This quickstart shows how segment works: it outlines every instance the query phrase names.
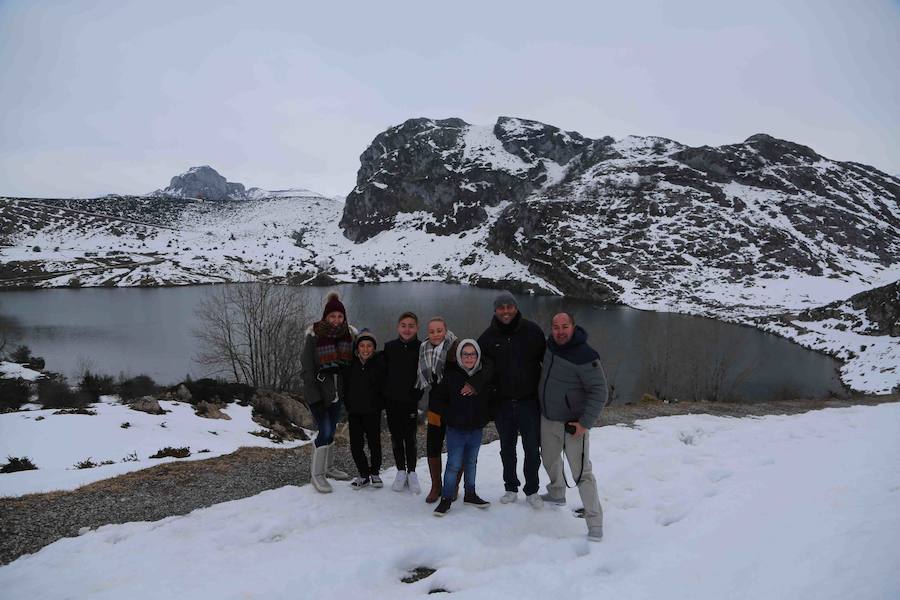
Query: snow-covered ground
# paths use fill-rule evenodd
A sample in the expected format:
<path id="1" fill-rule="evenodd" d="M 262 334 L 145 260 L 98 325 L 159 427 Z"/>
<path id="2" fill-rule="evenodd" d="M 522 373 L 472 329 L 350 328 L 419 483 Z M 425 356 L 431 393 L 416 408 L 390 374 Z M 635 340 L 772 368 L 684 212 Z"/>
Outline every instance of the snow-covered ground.
<path id="1" fill-rule="evenodd" d="M 420 597 L 436 587 L 453 592 L 453 598 L 587 598 L 786 599 L 885 600 L 900 597 L 900 555 L 895 547 L 900 531 L 900 404 L 821 410 L 801 415 L 741 419 L 693 415 L 640 420 L 635 427 L 611 426 L 591 430 L 591 453 L 605 510 L 605 539 L 598 545 L 585 540 L 585 524 L 569 511 L 579 504 L 576 492 L 568 491 L 569 507 L 534 512 L 521 501 L 513 505 L 494 504 L 486 511 L 456 504 L 445 519 L 435 519 L 421 498 L 384 489 L 355 491 L 339 483 L 332 495 L 319 495 L 309 486 L 290 486 L 155 522 L 109 525 L 54 544 L 0 568 L 0 589 L 9 598 L 285 598 Z M 494 502 L 503 491 L 497 443 L 481 448 L 477 489 Z M 411 585 L 399 582 L 410 570 L 424 565 L 438 572 Z"/>
<path id="2" fill-rule="evenodd" d="M 74 489 L 85 484 L 175 460 L 197 460 L 230 453 L 243 446 L 292 447 L 305 443 L 297 441 L 278 444 L 268 439 L 250 434 L 263 428 L 251 420 L 251 407 L 230 404 L 222 411 L 232 419 L 210 419 L 196 416 L 192 406 L 186 403 L 160 401 L 160 407 L 171 412 L 161 415 L 153 415 L 131 409 L 111 397 L 103 397 L 107 401 L 91 405 L 96 415 L 62 414 L 54 415 L 55 410 L 31 410 L 0 414 L 0 462 L 6 463 L 6 457 L 28 457 L 39 469 L 0 475 L 0 496 L 15 496 L 32 493 Z M 154 459 L 148 458 L 165 447 L 190 447 L 191 456 L 183 459 L 167 458 Z M 77 470 L 74 465 L 88 459 L 95 463 L 112 460 L 112 464 Z"/>
<path id="3" fill-rule="evenodd" d="M 28 381 L 36 381 L 44 376 L 41 372 L 28 368 L 23 365 L 12 362 L 4 361 L 0 361 L 0 377 L 12 379 L 22 379 Z"/>

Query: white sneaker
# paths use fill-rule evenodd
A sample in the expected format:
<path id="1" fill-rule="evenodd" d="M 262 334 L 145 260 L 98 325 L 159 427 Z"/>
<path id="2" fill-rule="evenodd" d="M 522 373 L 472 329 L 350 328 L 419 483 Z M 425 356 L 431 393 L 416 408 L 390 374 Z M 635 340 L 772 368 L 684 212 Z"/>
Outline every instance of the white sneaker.
<path id="1" fill-rule="evenodd" d="M 392 490 L 396 492 L 402 492 L 407 484 L 407 475 L 406 471 L 400 470 L 397 473 L 392 485 Z"/>
<path id="2" fill-rule="evenodd" d="M 421 488 L 417 476 L 416 472 L 409 472 L 407 475 L 407 481 L 409 489 L 413 494 L 420 495 L 421 493 Z"/>
<path id="3" fill-rule="evenodd" d="M 517 492 L 511 491 L 507 491 L 501 496 L 500 501 L 501 504 L 507 504 L 516 502 L 517 496 Z"/>
<path id="4" fill-rule="evenodd" d="M 544 502 L 538 493 L 534 493 L 526 496 L 526 502 L 531 508 L 535 510 L 539 510 L 543 508 Z"/>

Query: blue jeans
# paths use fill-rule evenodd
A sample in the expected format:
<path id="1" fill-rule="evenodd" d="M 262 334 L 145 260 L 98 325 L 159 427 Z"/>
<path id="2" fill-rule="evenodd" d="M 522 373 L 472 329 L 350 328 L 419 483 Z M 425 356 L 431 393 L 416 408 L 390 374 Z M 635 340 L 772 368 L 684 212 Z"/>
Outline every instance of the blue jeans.
<path id="1" fill-rule="evenodd" d="M 474 492 L 476 472 L 477 458 L 482 440 L 483 429 L 465 430 L 446 427 L 446 440 L 448 451 L 448 457 L 442 487 L 442 498 L 452 499 L 454 495 L 460 470 L 464 468 L 464 484 L 465 490 Z"/>
<path id="2" fill-rule="evenodd" d="M 502 400 L 496 409 L 495 422 L 500 442 L 500 451 L 503 467 L 503 475 L 505 491 L 518 492 L 520 481 L 517 475 L 517 443 L 519 435 L 521 435 L 524 457 L 523 471 L 525 482 L 523 491 L 527 496 L 536 493 L 539 488 L 539 468 L 541 463 L 540 450 L 540 412 L 537 404 L 530 402 L 515 402 L 508 400 Z"/>
<path id="3" fill-rule="evenodd" d="M 341 404 L 338 402 L 327 403 L 322 402 L 311 405 L 309 408 L 318 428 L 318 433 L 314 443 L 315 447 L 321 447 L 333 443 L 337 424 L 340 418 L 341 410 Z"/>

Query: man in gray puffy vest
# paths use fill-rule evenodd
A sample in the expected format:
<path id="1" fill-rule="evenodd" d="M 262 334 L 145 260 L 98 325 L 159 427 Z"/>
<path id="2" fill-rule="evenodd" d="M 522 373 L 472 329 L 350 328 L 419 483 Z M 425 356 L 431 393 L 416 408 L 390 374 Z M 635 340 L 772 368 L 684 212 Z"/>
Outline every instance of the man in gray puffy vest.
<path id="1" fill-rule="evenodd" d="M 545 502 L 557 505 L 566 505 L 565 493 L 567 486 L 562 463 L 562 454 L 566 456 L 581 497 L 590 541 L 601 541 L 603 533 L 603 517 L 596 481 L 592 472 L 589 447 L 589 429 L 595 424 L 608 397 L 607 381 L 597 352 L 587 344 L 587 332 L 576 324 L 572 315 L 562 312 L 552 317 L 551 332 L 543 362 L 539 390 L 541 413 L 541 433 L 542 461 L 550 479 L 546 494 L 541 496 Z"/>

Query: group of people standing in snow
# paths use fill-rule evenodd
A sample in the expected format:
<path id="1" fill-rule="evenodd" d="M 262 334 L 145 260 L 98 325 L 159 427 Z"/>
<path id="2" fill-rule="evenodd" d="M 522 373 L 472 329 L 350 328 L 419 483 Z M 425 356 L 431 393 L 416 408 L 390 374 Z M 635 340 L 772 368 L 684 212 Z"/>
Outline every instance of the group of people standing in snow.
<path id="1" fill-rule="evenodd" d="M 426 453 L 431 485 L 425 502 L 436 503 L 435 516 L 446 516 L 457 497 L 460 480 L 464 482 L 463 503 L 483 509 L 491 505 L 476 493 L 475 481 L 483 428 L 493 419 L 500 439 L 505 493 L 499 499 L 505 505 L 516 501 L 520 485 L 517 466 L 517 441 L 522 438 L 525 500 L 536 511 L 546 503 L 565 505 L 567 484 L 562 461 L 565 455 L 580 494 L 590 541 L 602 539 L 602 510 L 590 460 L 588 431 L 595 423 L 607 399 L 607 384 L 598 353 L 587 344 L 587 334 L 570 313 L 560 312 L 551 318 L 551 335 L 547 338 L 539 325 L 521 316 L 515 297 L 504 291 L 495 298 L 492 322 L 478 338 L 457 338 L 442 317 L 432 317 L 427 323 L 425 341 L 419 341 L 419 319 L 412 311 L 400 314 L 397 324 L 398 337 L 379 350 L 376 336 L 367 329 L 358 330 L 348 323 L 346 309 L 335 292 L 328 295 L 321 319 L 307 329 L 302 356 L 304 396 L 318 427 L 311 464 L 311 482 L 322 493 L 333 491 L 328 479 L 349 480 L 349 475 L 334 466 L 334 435 L 343 408 L 347 414 L 351 452 L 359 474 L 350 483 L 351 488 L 382 487 L 381 414 L 385 410 L 397 471 L 392 490 L 422 493 L 416 470 L 419 403 L 427 395 Z M 539 494 L 539 469 L 542 462 L 550 480 L 546 493 Z M 441 462 L 445 439 L 448 457 L 445 469 Z"/>

